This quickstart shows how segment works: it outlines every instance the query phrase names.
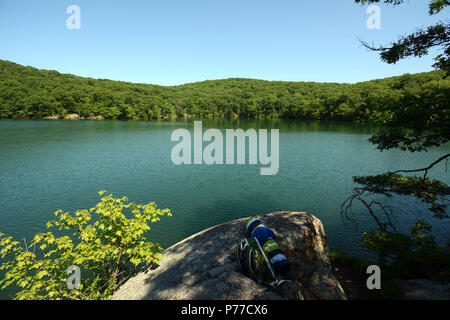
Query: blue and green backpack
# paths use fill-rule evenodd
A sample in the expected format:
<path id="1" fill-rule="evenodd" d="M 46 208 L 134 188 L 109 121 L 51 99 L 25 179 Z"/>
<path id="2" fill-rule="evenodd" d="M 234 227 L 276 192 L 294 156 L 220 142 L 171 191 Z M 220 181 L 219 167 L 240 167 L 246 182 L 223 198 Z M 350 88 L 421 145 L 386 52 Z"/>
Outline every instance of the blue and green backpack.
<path id="1" fill-rule="evenodd" d="M 271 229 L 263 225 L 261 221 L 258 217 L 251 217 L 246 224 L 246 237 L 241 240 L 236 250 L 237 259 L 243 272 L 251 277 L 255 280 L 271 285 L 276 285 L 281 279 L 281 275 L 288 269 L 288 261 L 286 257 L 282 252 L 276 240 L 275 235 Z"/>

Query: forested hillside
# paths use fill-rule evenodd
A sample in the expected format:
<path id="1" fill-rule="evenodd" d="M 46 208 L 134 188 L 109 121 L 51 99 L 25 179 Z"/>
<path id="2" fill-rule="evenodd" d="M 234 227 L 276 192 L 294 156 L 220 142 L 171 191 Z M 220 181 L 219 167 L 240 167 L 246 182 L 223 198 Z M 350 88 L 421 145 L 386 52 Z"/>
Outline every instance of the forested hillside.
<path id="1" fill-rule="evenodd" d="M 23 66 L 8 61 L 0 60 L 0 118 L 43 118 L 51 116 L 63 117 L 67 115 L 76 113 L 83 117 L 94 116 L 102 116 L 108 119 L 161 119 L 187 117 L 206 118 L 218 117 L 263 118 L 287 118 L 337 120 L 361 122 L 376 114 L 376 110 L 387 106 L 398 107 L 407 107 L 406 103 L 421 103 L 426 109 L 436 103 L 449 103 L 450 95 L 450 80 L 444 79 L 443 72 L 439 71 L 402 76 L 351 84 L 270 81 L 234 78 L 222 80 L 214 80 L 175 86 L 163 86 L 87 78 Z"/>

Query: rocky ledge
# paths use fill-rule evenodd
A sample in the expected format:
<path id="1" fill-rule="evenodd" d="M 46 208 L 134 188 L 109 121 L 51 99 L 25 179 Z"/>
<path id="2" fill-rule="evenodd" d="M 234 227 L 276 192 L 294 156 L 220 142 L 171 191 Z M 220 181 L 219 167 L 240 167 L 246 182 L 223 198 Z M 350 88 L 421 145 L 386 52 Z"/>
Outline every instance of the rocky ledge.
<path id="1" fill-rule="evenodd" d="M 262 299 L 347 299 L 340 284 L 331 271 L 326 236 L 321 221 L 312 215 L 304 212 L 276 212 L 261 216 L 263 223 L 274 230 L 281 248 L 288 258 L 291 267 L 287 277 L 296 284 L 291 283 L 298 290 L 299 294 L 288 294 L 284 291 L 275 292 L 249 278 L 240 272 L 235 255 L 235 250 L 239 241 L 244 235 L 244 229 L 246 218 L 235 220 L 212 227 L 189 237 L 165 250 L 158 266 L 141 273 L 130 279 L 114 294 L 113 299 L 136 299 L 140 300 L 155 299 L 232 299 L 239 300 Z"/>

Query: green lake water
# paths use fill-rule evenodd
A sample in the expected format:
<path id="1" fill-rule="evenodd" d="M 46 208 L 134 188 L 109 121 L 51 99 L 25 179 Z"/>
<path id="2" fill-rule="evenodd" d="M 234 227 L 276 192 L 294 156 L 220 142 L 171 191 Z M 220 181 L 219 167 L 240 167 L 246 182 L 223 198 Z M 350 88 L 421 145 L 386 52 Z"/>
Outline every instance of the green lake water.
<path id="1" fill-rule="evenodd" d="M 349 124 L 277 120 L 246 121 L 214 120 L 203 120 L 203 128 L 217 128 L 221 130 L 236 128 L 272 128 L 280 130 L 279 173 L 272 176 L 260 176 L 260 165 L 174 165 L 171 160 L 171 150 L 176 143 L 171 141 L 171 133 L 178 128 L 193 130 L 193 122 L 82 121 L 36 120 L 0 120 L 0 232 L 22 239 L 45 230 L 45 222 L 54 217 L 52 213 L 58 209 L 70 211 L 92 207 L 99 201 L 98 191 L 105 189 L 117 196 L 128 196 L 131 201 L 140 202 L 155 201 L 160 208 L 171 208 L 173 215 L 152 226 L 148 237 L 166 247 L 208 227 L 233 219 L 283 210 L 306 211 L 320 218 L 323 222 L 330 246 L 354 255 L 369 256 L 358 244 L 361 233 L 376 227 L 364 209 L 356 205 L 354 211 L 357 216 L 358 228 L 342 219 L 339 214 L 340 204 L 351 194 L 353 185 L 352 176 L 381 173 L 392 170 L 424 167 L 450 150 L 450 145 L 415 154 L 397 151 L 378 152 L 367 140 L 372 132 L 371 128 Z M 408 230 L 413 222 L 423 216 L 428 217 L 440 242 L 448 240 L 450 222 L 434 220 L 421 203 L 407 198 L 385 200 L 395 212 L 394 220 L 401 230 Z M 433 169 L 430 175 L 449 183 L 449 176 L 443 164 Z"/>

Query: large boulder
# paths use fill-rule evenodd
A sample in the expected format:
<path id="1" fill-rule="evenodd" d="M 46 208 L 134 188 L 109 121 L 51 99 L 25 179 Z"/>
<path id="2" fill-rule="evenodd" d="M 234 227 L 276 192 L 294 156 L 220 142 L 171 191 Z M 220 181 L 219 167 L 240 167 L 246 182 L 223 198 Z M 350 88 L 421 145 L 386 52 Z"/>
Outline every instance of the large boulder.
<path id="1" fill-rule="evenodd" d="M 235 250 L 239 241 L 244 235 L 246 218 L 235 220 L 215 226 L 189 237 L 165 250 L 158 267 L 140 273 L 123 284 L 114 295 L 113 299 L 232 299 L 240 300 L 259 299 L 346 299 L 345 293 L 331 270 L 326 237 L 321 221 L 312 215 L 304 212 L 276 212 L 261 216 L 263 223 L 275 232 L 281 248 L 288 258 L 291 267 L 287 277 L 294 282 L 285 284 L 277 291 L 272 291 L 241 273 L 235 255 Z"/>

